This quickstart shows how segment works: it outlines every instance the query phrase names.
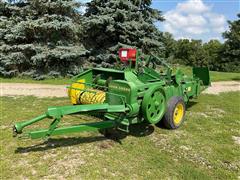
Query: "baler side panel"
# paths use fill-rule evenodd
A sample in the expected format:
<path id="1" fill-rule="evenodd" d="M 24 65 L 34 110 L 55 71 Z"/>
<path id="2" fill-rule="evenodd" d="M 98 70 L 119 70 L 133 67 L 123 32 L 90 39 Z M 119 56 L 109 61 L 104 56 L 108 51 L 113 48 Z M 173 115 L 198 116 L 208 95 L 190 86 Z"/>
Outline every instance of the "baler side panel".
<path id="1" fill-rule="evenodd" d="M 93 74 L 92 69 L 88 70 L 87 70 L 83 72 L 78 75 L 73 77 L 72 80 L 73 83 L 81 79 L 85 79 L 85 82 L 88 83 L 92 83 L 93 78 Z"/>
<path id="2" fill-rule="evenodd" d="M 71 87 L 72 88 L 68 89 L 68 95 L 70 98 L 71 103 L 74 104 L 78 104 L 77 100 L 79 96 L 80 92 L 81 93 L 80 89 L 83 90 L 89 88 L 88 84 L 91 83 L 92 83 L 93 77 L 92 70 L 88 70 L 84 72 L 79 75 L 74 77 L 74 79 L 73 77 L 74 83 L 71 84 Z M 80 90 L 77 90 L 78 89 Z"/>
<path id="3" fill-rule="evenodd" d="M 121 80 L 114 80 L 116 81 L 111 81 L 109 84 L 109 90 L 106 98 L 106 102 L 113 105 L 120 104 L 125 104 L 130 109 L 130 113 L 129 111 L 128 116 L 132 116 L 137 115 L 140 107 L 137 100 L 138 95 L 137 92 L 137 86 L 132 82 L 128 82 Z M 120 96 L 115 96 L 118 95 Z"/>
<path id="4" fill-rule="evenodd" d="M 93 71 L 93 76 L 96 77 L 98 75 L 100 75 L 101 79 L 106 80 L 107 80 L 110 76 L 112 80 L 118 80 L 116 79 L 123 80 L 124 80 L 124 72 L 122 71 L 115 70 L 113 69 L 99 68 L 95 68 L 91 71 Z"/>
<path id="5" fill-rule="evenodd" d="M 201 80 L 202 80 L 204 86 L 210 86 L 211 84 L 210 78 L 209 71 L 208 67 L 194 67 L 192 70 L 193 76 L 195 79 L 198 78 Z"/>

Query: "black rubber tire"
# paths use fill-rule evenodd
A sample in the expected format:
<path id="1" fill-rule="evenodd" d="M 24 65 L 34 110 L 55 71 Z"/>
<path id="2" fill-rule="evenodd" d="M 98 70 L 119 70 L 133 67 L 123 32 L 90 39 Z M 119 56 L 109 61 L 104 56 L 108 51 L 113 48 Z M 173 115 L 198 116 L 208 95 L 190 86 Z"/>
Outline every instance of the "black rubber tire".
<path id="1" fill-rule="evenodd" d="M 167 110 L 164 116 L 163 117 L 162 122 L 163 120 L 163 124 L 166 128 L 171 129 L 178 129 L 176 128 L 180 127 L 183 122 L 185 118 L 186 106 L 182 97 L 176 96 L 175 96 L 171 98 L 168 102 Z M 176 107 L 180 102 L 183 106 L 183 115 L 181 120 L 179 124 L 176 125 L 174 122 L 173 117 L 174 119 L 174 111 Z"/>

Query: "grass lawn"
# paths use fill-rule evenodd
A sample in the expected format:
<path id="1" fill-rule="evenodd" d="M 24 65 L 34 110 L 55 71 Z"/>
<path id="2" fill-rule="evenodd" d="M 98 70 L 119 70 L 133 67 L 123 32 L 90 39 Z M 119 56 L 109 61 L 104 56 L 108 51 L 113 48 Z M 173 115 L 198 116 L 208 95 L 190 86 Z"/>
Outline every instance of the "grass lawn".
<path id="1" fill-rule="evenodd" d="M 239 179 L 240 165 L 240 148 L 239 141 L 240 135 L 239 128 L 240 124 L 239 109 L 240 92 L 233 92 L 217 95 L 208 95 L 204 94 L 200 96 L 196 103 L 191 103 L 186 114 L 186 120 L 182 126 L 176 130 L 170 130 L 149 126 L 147 129 L 143 126 L 138 126 L 132 127 L 133 131 L 127 136 L 118 141 L 106 139 L 100 134 L 96 132 L 57 136 L 47 142 L 43 140 L 21 140 L 13 138 L 11 130 L 13 123 L 25 119 L 29 119 L 42 113 L 48 106 L 70 104 L 66 98 L 40 99 L 33 97 L 1 97 L 0 142 L 1 146 L 0 151 L 1 179 L 80 179 L 183 179 Z M 71 116 L 64 118 L 62 124 L 68 125 L 72 122 L 84 122 L 94 117 L 84 115 L 77 117 Z M 47 123 L 47 120 L 38 124 L 41 125 Z M 35 128 L 39 126 L 34 125 Z"/>
<path id="2" fill-rule="evenodd" d="M 70 78 L 58 78 L 52 79 L 38 80 L 34 80 L 30 78 L 4 78 L 0 77 L 0 82 L 11 83 L 30 83 L 49 84 L 54 84 L 59 85 L 64 84 L 70 84 L 71 82 Z M 211 71 L 210 72 L 210 77 L 212 82 L 215 81 L 223 81 L 240 80 L 240 73 L 221 72 Z M 183 66 L 181 68 L 185 74 L 192 76 L 192 68 Z"/>
<path id="3" fill-rule="evenodd" d="M 69 84 L 71 83 L 71 79 L 69 78 L 60 78 L 48 79 L 40 80 L 36 80 L 29 78 L 26 77 L 22 78 L 15 77 L 13 78 L 6 78 L 0 77 L 0 82 L 3 83 L 30 83 L 43 84 L 47 84 L 62 85 Z"/>
<path id="4" fill-rule="evenodd" d="M 240 73 L 224 72 L 210 71 L 210 78 L 212 82 L 217 81 L 231 81 L 233 80 L 240 81 Z M 188 75 L 192 76 L 192 69 L 191 67 L 181 66 L 182 71 Z"/>

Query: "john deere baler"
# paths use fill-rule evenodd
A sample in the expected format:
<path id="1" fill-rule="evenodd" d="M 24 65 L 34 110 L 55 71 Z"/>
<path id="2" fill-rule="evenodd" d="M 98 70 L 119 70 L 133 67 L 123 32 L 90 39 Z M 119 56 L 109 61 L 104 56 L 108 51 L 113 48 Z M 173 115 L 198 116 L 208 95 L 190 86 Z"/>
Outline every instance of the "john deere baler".
<path id="1" fill-rule="evenodd" d="M 161 120 L 167 128 L 174 129 L 178 128 L 183 122 L 185 114 L 186 106 L 190 99 L 197 97 L 203 89 L 210 85 L 210 82 L 208 69 L 203 67 L 193 68 L 193 77 L 189 77 L 183 74 L 179 68 L 173 75 L 172 69 L 165 61 L 153 55 L 143 56 L 135 49 L 125 48 L 119 49 L 119 58 L 122 65 L 122 70 L 103 68 L 94 68 L 85 71 L 73 78 L 73 83 L 68 87 L 68 95 L 72 104 L 68 106 L 49 107 L 45 113 L 31 120 L 15 123 L 13 130 L 15 136 L 21 133 L 21 137 L 29 137 L 33 139 L 38 138 L 48 137 L 52 135 L 58 135 L 77 132 L 97 130 L 104 130 L 115 129 L 128 132 L 130 124 L 145 122 L 158 125 Z M 62 117 L 68 115 L 90 112 L 95 111 L 103 114 L 103 121 L 99 122 L 82 124 L 65 127 L 58 127 Z M 47 129 L 32 131 L 23 133 L 23 128 L 46 118 L 54 119 Z M 156 68 L 158 64 L 162 68 Z"/>

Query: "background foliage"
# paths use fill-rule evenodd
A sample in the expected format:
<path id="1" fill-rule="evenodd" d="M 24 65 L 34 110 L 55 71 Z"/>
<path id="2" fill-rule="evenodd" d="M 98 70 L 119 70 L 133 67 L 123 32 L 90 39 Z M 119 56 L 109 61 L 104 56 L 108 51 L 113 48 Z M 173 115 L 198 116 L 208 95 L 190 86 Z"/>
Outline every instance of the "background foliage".
<path id="1" fill-rule="evenodd" d="M 223 37 L 227 40 L 226 41 L 224 44 L 223 53 L 223 57 L 221 60 L 220 65 L 221 63 L 221 68 L 226 71 L 240 71 L 240 30 L 240 14 L 238 14 L 238 20 L 231 22 L 232 21 L 228 21 L 229 25 L 229 31 L 223 33 Z"/>
<path id="2" fill-rule="evenodd" d="M 137 47 L 147 54 L 152 53 L 157 54 L 158 56 L 167 58 L 169 62 L 181 64 L 189 66 L 208 66 L 211 70 L 222 71 L 230 71 L 239 72 L 240 66 L 240 14 L 236 21 L 229 22 L 229 31 L 222 34 L 225 39 L 224 43 L 214 40 L 204 43 L 200 40 L 189 40 L 187 39 L 175 40 L 169 32 L 161 32 L 155 25 L 156 22 L 165 21 L 161 11 L 151 8 L 151 0 L 94 0 L 86 4 L 86 14 L 81 14 L 79 10 L 80 4 L 73 0 L 25 0 L 23 1 L 15 1 L 11 3 L 0 2 L 0 76 L 4 77 L 21 76 L 28 76 L 38 79 L 42 79 L 46 77 L 71 76 L 79 73 L 82 66 L 95 66 L 112 67 L 116 61 L 117 50 L 121 47 Z"/>
<path id="3" fill-rule="evenodd" d="M 109 66 L 111 63 L 116 62 L 116 53 L 120 47 L 136 47 L 140 49 L 145 53 L 153 53 L 162 54 L 163 50 L 162 37 L 162 33 L 158 30 L 154 24 L 154 22 L 160 21 L 164 20 L 161 14 L 161 12 L 156 9 L 150 8 L 151 0 L 128 0 L 130 1 L 122 0 L 93 0 L 89 3 L 87 3 L 87 7 L 86 12 L 84 16 L 84 43 L 87 48 L 91 50 L 91 59 L 98 64 L 102 62 L 102 66 Z"/>
<path id="4" fill-rule="evenodd" d="M 210 70 L 219 71 L 240 72 L 240 14 L 238 14 L 238 19 L 232 22 L 228 21 L 229 26 L 229 30 L 223 33 L 223 38 L 224 36 L 226 42 L 222 43 L 217 40 L 211 40 L 208 42 L 204 43 L 200 40 L 190 40 L 186 39 L 174 40 L 170 33 L 164 33 L 164 43 L 166 51 L 165 52 L 165 57 L 171 57 L 170 59 L 172 63 L 177 63 L 190 66 L 208 66 Z"/>
<path id="5" fill-rule="evenodd" d="M 61 75 L 65 76 L 78 73 L 79 69 L 79 65 L 83 63 L 82 57 L 88 53 L 80 43 L 80 36 L 82 29 L 80 24 L 81 20 L 81 16 L 76 9 L 81 5 L 71 0 L 53 0 L 47 2 L 43 0 L 27 0 L 25 1 L 12 4 L 0 2 L 0 76 L 15 76 L 28 75 L 40 79 L 47 75 L 48 76 L 57 76 Z"/>

